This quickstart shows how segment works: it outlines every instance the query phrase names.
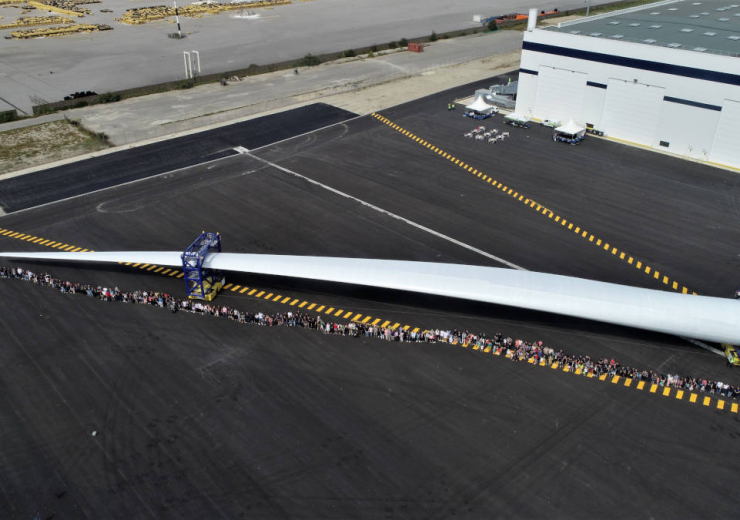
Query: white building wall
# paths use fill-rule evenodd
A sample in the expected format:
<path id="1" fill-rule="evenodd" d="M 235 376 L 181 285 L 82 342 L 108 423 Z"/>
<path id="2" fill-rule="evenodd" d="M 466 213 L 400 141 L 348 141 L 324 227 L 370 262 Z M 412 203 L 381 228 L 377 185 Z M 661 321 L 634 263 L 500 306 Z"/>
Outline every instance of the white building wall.
<path id="1" fill-rule="evenodd" d="M 736 101 L 728 99 L 724 101 L 717 129 L 712 145 L 709 160 L 716 163 L 740 168 L 740 101 Z"/>
<path id="2" fill-rule="evenodd" d="M 658 127 L 654 136 L 653 147 L 694 158 L 704 160 L 708 160 L 714 137 L 715 131 L 709 129 L 716 129 L 720 116 L 720 111 L 704 109 L 671 102 L 663 102 Z M 687 127 L 691 128 L 706 129 L 706 131 L 686 131 Z M 668 147 L 662 146 L 660 142 L 668 143 Z"/>
<path id="3" fill-rule="evenodd" d="M 607 90 L 603 88 L 592 86 L 587 86 L 585 93 L 584 100 L 580 116 L 577 120 L 583 124 L 593 125 L 593 127 L 597 129 L 601 128 L 601 123 L 603 111 Z"/>
<path id="4" fill-rule="evenodd" d="M 520 71 L 518 82 L 516 108 L 517 112 L 529 117 L 533 117 L 532 112 L 536 102 L 537 82 L 537 76 Z M 520 112 L 518 110 L 520 105 L 528 108 Z"/>
<path id="5" fill-rule="evenodd" d="M 542 67 L 570 70 L 585 73 L 588 82 L 603 85 L 612 80 L 621 80 L 663 89 L 664 96 L 715 107 L 722 106 L 727 100 L 740 100 L 740 85 L 736 85 L 658 72 L 523 49 L 520 68 L 539 73 Z M 524 41 L 615 56 L 668 64 L 710 71 L 740 75 L 739 59 L 731 57 L 614 40 L 542 30 L 524 33 Z M 664 101 L 658 108 L 658 117 L 653 134 L 649 139 L 643 134 L 637 139 L 648 146 L 660 147 L 659 141 L 671 142 L 669 151 L 707 160 L 705 151 L 711 151 L 721 112 L 711 109 Z M 582 124 L 588 123 L 608 134 L 603 110 L 607 103 L 608 90 L 587 85 L 580 110 L 573 109 L 572 117 Z M 537 103 L 537 91 L 539 87 L 539 77 L 524 73 L 519 76 L 527 79 L 520 83 L 517 97 L 516 112 L 537 117 L 536 108 L 543 112 L 542 102 Z M 722 158 L 723 164 L 740 165 L 740 145 L 733 150 L 724 145 L 715 155 Z"/>

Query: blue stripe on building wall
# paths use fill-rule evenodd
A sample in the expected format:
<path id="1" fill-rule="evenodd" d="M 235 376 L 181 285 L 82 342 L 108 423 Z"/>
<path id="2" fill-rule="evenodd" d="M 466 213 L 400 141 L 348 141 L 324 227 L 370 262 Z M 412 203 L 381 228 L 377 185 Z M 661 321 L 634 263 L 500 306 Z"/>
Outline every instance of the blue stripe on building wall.
<path id="1" fill-rule="evenodd" d="M 607 85 L 605 84 L 595 82 L 587 81 L 587 86 L 589 86 L 603 89 L 607 89 Z"/>
<path id="2" fill-rule="evenodd" d="M 719 111 L 723 110 L 721 106 L 712 105 L 674 97 L 664 96 L 664 101 L 705 109 L 710 110 Z"/>
<path id="3" fill-rule="evenodd" d="M 534 70 L 520 68 L 519 71 L 520 73 L 524 73 L 534 75 L 538 75 L 538 71 L 534 71 Z"/>
<path id="4" fill-rule="evenodd" d="M 726 84 L 740 86 L 740 75 L 694 68 L 639 59 L 605 54 L 532 42 L 523 41 L 523 49 L 525 50 L 562 56 L 643 70 Z"/>

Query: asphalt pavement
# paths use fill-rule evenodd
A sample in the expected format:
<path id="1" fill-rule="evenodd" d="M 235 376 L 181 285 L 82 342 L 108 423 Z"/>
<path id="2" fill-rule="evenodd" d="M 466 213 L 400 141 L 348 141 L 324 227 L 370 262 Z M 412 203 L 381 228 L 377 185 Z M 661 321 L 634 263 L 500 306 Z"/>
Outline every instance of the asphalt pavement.
<path id="1" fill-rule="evenodd" d="M 0 208 L 8 213 L 102 189 L 199 164 L 205 163 L 240 153 L 234 149 L 240 147 L 248 150 L 293 137 L 354 117 L 353 113 L 322 103 L 316 103 L 290 111 L 261 117 L 248 121 L 124 150 L 63 165 L 0 181 Z"/>
<path id="2" fill-rule="evenodd" d="M 3 445 L 0 449 L 0 507 L 9 517 L 212 518 L 411 518 L 572 517 L 730 518 L 739 506 L 734 492 L 740 419 L 730 411 L 524 364 L 446 344 L 402 344 L 327 336 L 310 331 L 240 325 L 223 320 L 68 295 L 16 280 L 0 280 L 0 325 L 4 330 L 0 361 L 6 369 L 0 381 Z M 572 231 L 372 116 L 349 120 L 256 150 L 0 217 L 0 227 L 96 250 L 180 250 L 204 229 L 222 232 L 226 252 L 346 256 L 500 265 L 472 247 L 530 269 L 669 290 L 662 281 Z M 737 184 L 731 173 L 592 138 L 574 148 L 551 142 L 547 129 L 510 129 L 511 137 L 494 146 L 463 139 L 463 131 L 477 124 L 445 109 L 447 101 L 472 93 L 472 85 L 382 112 L 382 116 L 512 187 L 703 294 L 722 294 L 733 277 Z M 740 376 L 718 357 L 679 338 L 551 315 L 443 298 L 244 274 L 229 276 L 229 283 L 422 328 L 457 328 L 534 340 L 572 352 L 617 359 L 624 365 L 740 383 Z M 74 281 L 183 295 L 182 280 L 128 267 L 15 262 Z M 217 301 L 246 310 L 285 311 L 289 305 L 229 289 Z M 3 251 L 40 250 L 44 247 L 0 236 Z M 239 132 L 244 143 L 267 132 L 250 121 Z M 311 115 L 285 114 L 298 127 Z M 150 165 L 165 169 L 164 154 L 156 156 Z M 38 184 L 39 197 L 60 197 Z"/>

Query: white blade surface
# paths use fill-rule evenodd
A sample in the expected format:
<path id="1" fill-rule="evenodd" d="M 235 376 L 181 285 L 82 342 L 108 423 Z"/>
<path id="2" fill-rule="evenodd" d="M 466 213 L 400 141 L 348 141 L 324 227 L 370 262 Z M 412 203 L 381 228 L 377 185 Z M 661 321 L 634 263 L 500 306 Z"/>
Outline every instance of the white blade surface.
<path id="1" fill-rule="evenodd" d="M 353 284 L 431 294 L 537 310 L 711 341 L 740 344 L 740 302 L 729 299 L 688 295 L 633 287 L 549 274 L 479 266 L 387 260 L 222 253 L 208 255 L 205 267 L 226 271 L 262 274 Z M 180 252 L 96 252 L 92 253 L 1 253 L 0 257 L 6 257 L 83 262 L 123 262 L 155 264 L 161 266 L 181 266 Z"/>

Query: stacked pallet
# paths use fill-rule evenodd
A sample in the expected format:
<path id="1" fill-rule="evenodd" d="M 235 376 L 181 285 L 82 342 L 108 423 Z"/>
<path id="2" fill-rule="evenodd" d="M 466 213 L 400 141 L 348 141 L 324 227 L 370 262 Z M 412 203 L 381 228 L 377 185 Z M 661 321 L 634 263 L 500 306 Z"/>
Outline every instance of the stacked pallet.
<path id="1" fill-rule="evenodd" d="M 223 11 L 270 7 L 277 5 L 291 4 L 291 0 L 264 0 L 262 1 L 248 1 L 228 3 L 208 2 L 204 2 L 190 5 L 178 8 L 178 14 L 185 17 L 199 17 L 205 14 L 216 14 Z M 122 17 L 116 20 L 120 22 L 132 25 L 136 25 L 175 16 L 175 11 L 174 7 L 166 6 L 157 6 L 131 9 L 126 11 Z"/>
<path id="2" fill-rule="evenodd" d="M 66 4 L 52 0 L 47 3 L 34 0 L 29 0 L 28 4 L 33 7 L 40 10 L 45 10 L 55 12 L 69 16 L 76 16 L 80 17 L 84 16 L 85 12 L 90 13 L 90 11 L 81 8 L 77 8 L 72 5 L 73 9 L 68 9 L 61 6 Z"/>
<path id="3" fill-rule="evenodd" d="M 0 30 L 43 25 L 63 24 L 76 23 L 72 19 L 59 16 L 43 16 L 41 17 L 21 17 L 16 21 L 11 23 L 0 25 Z"/>
<path id="4" fill-rule="evenodd" d="M 84 32 L 102 31 L 107 30 L 112 30 L 111 26 L 99 24 L 76 24 L 74 25 L 66 25 L 31 29 L 16 31 L 12 31 L 9 36 L 5 36 L 6 39 L 24 39 L 42 37 L 60 36 Z"/>

